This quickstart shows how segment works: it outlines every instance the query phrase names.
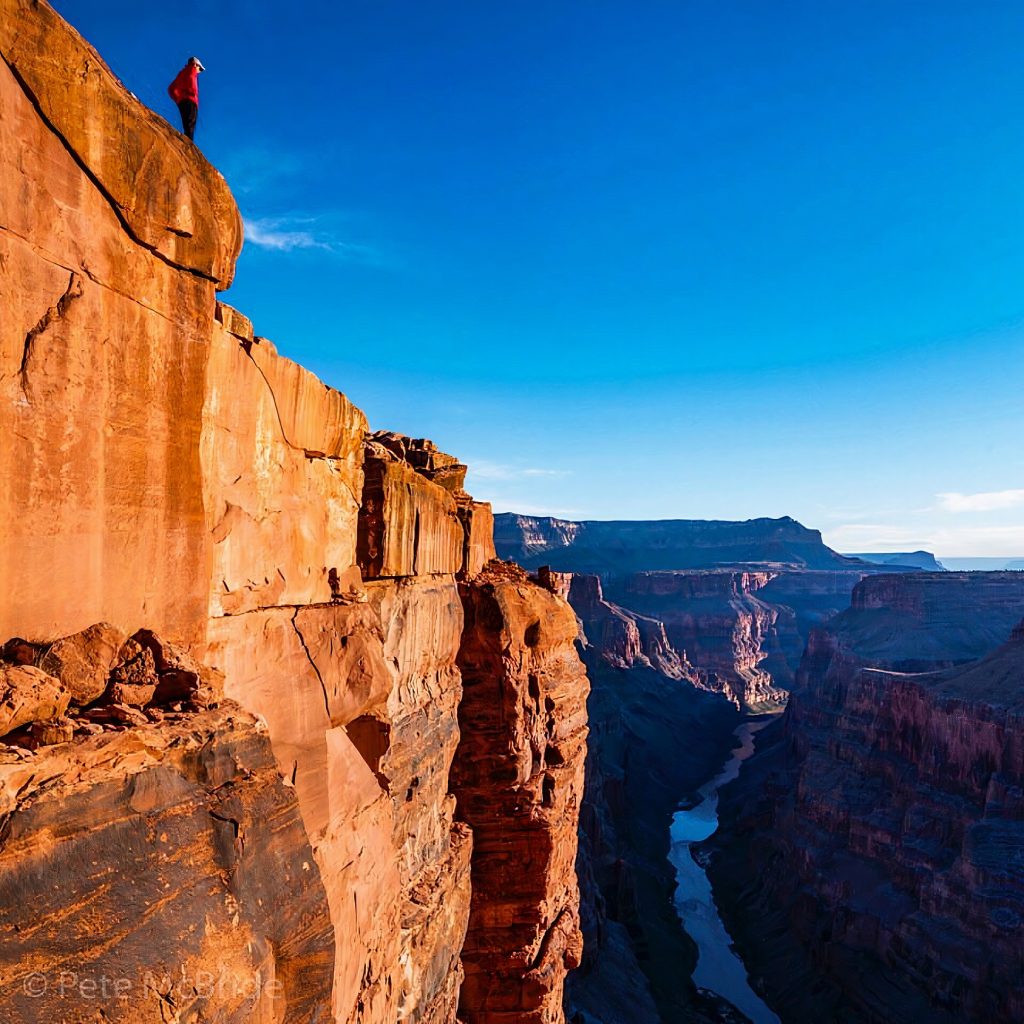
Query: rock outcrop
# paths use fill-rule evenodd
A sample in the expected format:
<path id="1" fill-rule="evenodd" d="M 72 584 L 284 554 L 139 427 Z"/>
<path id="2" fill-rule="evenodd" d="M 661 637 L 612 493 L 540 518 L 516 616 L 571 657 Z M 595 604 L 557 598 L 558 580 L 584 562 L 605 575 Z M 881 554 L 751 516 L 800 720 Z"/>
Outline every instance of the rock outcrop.
<path id="1" fill-rule="evenodd" d="M 466 975 L 460 1000 L 460 1017 L 469 1024 L 547 1024 L 561 1020 L 565 974 L 579 964 L 582 950 L 575 862 L 586 749 L 586 676 L 575 649 L 578 626 L 567 601 L 534 584 L 520 568 L 493 561 L 480 575 L 459 585 L 466 619 L 458 660 L 465 691 L 459 712 L 462 735 L 451 777 L 460 818 L 471 826 L 475 845 L 472 878 L 473 901 L 463 959 Z"/>
<path id="2" fill-rule="evenodd" d="M 582 626 L 582 642 L 611 667 L 623 669 L 638 667 L 650 668 L 669 678 L 687 681 L 694 685 L 703 685 L 705 679 L 670 642 L 663 622 L 605 600 L 600 577 L 581 574 L 565 574 L 570 581 L 566 594 Z"/>
<path id="3" fill-rule="evenodd" d="M 829 628 L 843 644 L 875 666 L 910 672 L 949 667 L 979 658 L 1004 641 L 1024 613 L 1024 574 L 1013 572 L 950 572 L 884 575 L 864 580 L 853 590 L 850 607 L 829 623 Z"/>
<path id="4" fill-rule="evenodd" d="M 322 1020 L 323 993 L 330 990 L 335 937 L 318 865 L 306 837 L 296 795 L 279 774 L 265 727 L 241 710 L 224 708 L 85 735 L 31 752 L 16 747 L 0 748 L 0 800 L 6 824 L 0 854 L 0 1001 L 5 1022 L 29 1024 L 40 1021 L 103 1019 L 131 1024 L 164 1024 L 169 1019 L 216 1019 L 239 1024 L 256 1020 L 310 1022 Z"/>
<path id="5" fill-rule="evenodd" d="M 1024 1015 L 1024 801 L 1024 628 L 1017 627 L 1007 642 L 974 661 L 960 661 L 965 651 L 984 649 L 1000 616 L 1024 617 L 1024 580 L 1005 574 L 943 574 L 867 579 L 855 591 L 853 608 L 813 635 L 801 669 L 802 684 L 778 725 L 770 727 L 738 782 L 723 792 L 721 830 L 712 842 L 711 874 L 725 920 L 773 1006 L 787 1019 L 909 1024 L 915 1021 L 1017 1021 Z"/>
<path id="6" fill-rule="evenodd" d="M 644 572 L 627 577 L 623 584 L 624 598 L 630 606 L 661 621 L 668 641 L 699 669 L 698 686 L 722 693 L 740 708 L 762 709 L 783 702 L 791 674 L 779 634 L 797 632 L 791 614 L 760 599 L 759 594 L 779 573 L 764 571 L 714 571 L 706 572 Z"/>
<path id="7" fill-rule="evenodd" d="M 192 145 L 128 93 L 93 50 L 42 0 L 0 0 L 0 436 L 0 579 L 2 771 L 6 804 L 0 839 L 0 921 L 7 952 L 0 1001 L 2 1019 L 164 1021 L 177 1014 L 229 1021 L 454 1024 L 461 997 L 465 1020 L 560 1020 L 563 979 L 579 954 L 574 863 L 584 741 L 586 678 L 567 634 L 574 621 L 566 603 L 530 580 L 497 584 L 483 570 L 494 554 L 490 508 L 464 493 L 465 466 L 425 441 L 369 430 L 361 410 L 259 337 L 248 318 L 215 298 L 231 280 L 242 237 L 237 209 L 222 178 Z M 515 900 L 496 903 L 494 887 L 508 874 L 507 843 L 516 850 Z M 507 616 L 480 614 L 464 636 L 464 610 L 495 600 Z M 53 987 L 68 962 L 90 994 Z M 101 974 L 130 982 L 130 993 L 96 990 Z M 468 769 L 493 742 L 492 774 Z M 510 718 L 495 722 L 493 693 L 506 693 Z M 38 974 L 48 986 L 42 1004 L 25 986 Z M 503 979 L 499 990 L 482 991 L 487 969 Z M 474 667 L 465 698 L 459 660 Z M 210 993 L 195 981 L 227 978 Z M 512 1016 L 487 1016 L 503 1000 Z"/>

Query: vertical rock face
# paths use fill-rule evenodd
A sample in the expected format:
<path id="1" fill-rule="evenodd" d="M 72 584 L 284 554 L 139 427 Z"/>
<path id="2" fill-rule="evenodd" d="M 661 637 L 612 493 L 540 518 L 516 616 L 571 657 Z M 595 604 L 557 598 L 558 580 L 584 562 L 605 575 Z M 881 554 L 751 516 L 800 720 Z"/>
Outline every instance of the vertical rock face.
<path id="1" fill-rule="evenodd" d="M 460 1003 L 460 1016 L 469 1024 L 545 1024 L 564 1020 L 562 1007 L 565 976 L 580 961 L 579 896 L 575 864 L 586 745 L 586 676 L 575 650 L 577 624 L 568 603 L 533 582 L 517 567 L 494 562 L 478 577 L 459 586 L 467 620 L 458 659 L 465 690 L 459 713 L 462 737 L 452 771 L 459 815 L 474 833 L 473 902 L 463 959 L 466 972 Z"/>
<path id="2" fill-rule="evenodd" d="M 105 181 L 115 175 L 117 147 L 142 139 L 102 120 L 107 103 L 92 107 L 67 86 L 72 68 L 91 68 L 83 80 L 102 83 L 147 124 L 159 122 L 128 97 L 92 50 L 43 4 L 4 0 L 0 10 L 0 221 L 0 270 L 4 314 L 0 321 L 0 450 L 0 512 L 4 525 L 0 543 L 0 619 L 11 634 L 57 638 L 103 620 L 130 629 L 144 622 L 182 640 L 201 638 L 206 600 L 195 581 L 208 579 L 199 442 L 209 341 L 213 328 L 215 281 L 192 271 L 199 263 L 228 277 L 240 240 L 227 186 L 201 156 L 172 139 L 169 125 L 149 139 L 150 164 L 160 173 L 188 166 L 197 205 L 214 212 L 228 202 L 233 213 L 213 216 L 192 237 L 187 271 L 173 264 L 126 232 L 121 209 L 88 161 L 103 160 Z M 68 138 L 84 131 L 90 148 L 76 149 Z M 125 189 L 135 180 L 127 165 L 117 172 Z M 44 86 L 51 101 L 44 113 L 38 105 Z"/>
<path id="3" fill-rule="evenodd" d="M 848 1021 L 1016 1021 L 1024 1014 L 1024 802 L 1024 631 L 982 658 L 935 671 L 893 671 L 883 661 L 943 666 L 967 650 L 983 647 L 998 609 L 1024 614 L 1024 582 L 984 573 L 931 575 L 950 582 L 943 586 L 903 577 L 865 581 L 854 594 L 854 607 L 812 637 L 801 671 L 803 685 L 791 701 L 773 742 L 765 743 L 739 781 L 723 797 L 723 826 L 710 869 L 728 922 L 775 1007 L 794 1019 L 824 1018 Z"/>
<path id="4" fill-rule="evenodd" d="M 0 475 L 0 642 L 0 766 L 6 815 L 0 837 L 0 921 L 6 955 L 0 1010 L 3 1020 L 80 1019 L 162 1022 L 176 1014 L 228 1021 L 454 1024 L 461 996 L 467 1019 L 560 1021 L 563 976 L 578 957 L 575 858 L 588 683 L 572 645 L 576 622 L 566 604 L 525 579 L 474 582 L 494 556 L 491 509 L 464 493 L 465 466 L 427 441 L 368 431 L 364 415 L 346 397 L 289 360 L 214 294 L 230 282 L 241 240 L 238 212 L 223 180 L 195 148 L 125 91 L 96 53 L 41 0 L 0 0 Z M 92 994 L 100 972 L 125 978 L 132 992 L 100 992 L 88 1005 L 67 991 L 40 1004 L 23 984 L 33 970 L 50 977 L 72 961 Z M 509 871 L 506 844 L 529 856 L 514 870 L 514 900 L 496 902 L 494 885 Z M 496 722 L 484 694 L 507 693 L 509 721 Z M 473 699 L 464 698 L 459 662 L 474 654 Z M 492 770 L 472 779 L 472 750 L 489 752 Z M 463 619 L 485 595 L 502 614 Z M 211 994 L 192 983 L 211 974 L 228 979 Z M 506 1017 L 471 1017 L 501 1003 Z M 488 968 L 502 981 L 481 995 Z"/>

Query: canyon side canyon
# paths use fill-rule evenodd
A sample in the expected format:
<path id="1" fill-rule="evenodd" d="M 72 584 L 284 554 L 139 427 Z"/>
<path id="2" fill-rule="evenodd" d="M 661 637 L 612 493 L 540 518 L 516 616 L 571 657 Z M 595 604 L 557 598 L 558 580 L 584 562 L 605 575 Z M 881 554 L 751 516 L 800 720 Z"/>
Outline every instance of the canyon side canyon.
<path id="1" fill-rule="evenodd" d="M 669 826 L 731 757 L 738 729 L 758 727 L 756 751 L 721 796 L 721 829 L 696 852 L 756 994 L 787 1024 L 904 1024 L 1024 1020 L 1024 572 L 949 573 L 927 553 L 842 556 L 796 520 L 589 522 L 500 514 L 465 491 L 467 466 L 429 441 L 375 428 L 350 399 L 286 357 L 218 294 L 230 286 L 244 238 L 239 210 L 223 178 L 191 143 L 131 95 L 90 45 L 43 0 L 0 0 L 0 1021 L 84 1024 L 743 1024 L 727 993 L 694 984 L 699 951 L 678 912 Z"/>

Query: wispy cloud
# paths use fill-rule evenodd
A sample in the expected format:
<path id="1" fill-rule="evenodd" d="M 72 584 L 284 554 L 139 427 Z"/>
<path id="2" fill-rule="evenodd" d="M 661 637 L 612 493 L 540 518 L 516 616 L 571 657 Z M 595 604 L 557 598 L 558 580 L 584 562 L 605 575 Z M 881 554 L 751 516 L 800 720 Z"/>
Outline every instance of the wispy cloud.
<path id="1" fill-rule="evenodd" d="M 308 172 L 309 160 L 306 155 L 293 152 L 283 152 L 258 145 L 235 148 L 220 164 L 220 169 L 235 194 L 249 196 L 278 193 L 282 190 L 288 190 Z"/>
<path id="2" fill-rule="evenodd" d="M 1008 489 L 1008 490 L 967 494 L 955 492 L 945 492 L 937 495 L 941 506 L 944 510 L 955 513 L 974 512 L 989 512 L 1024 506 L 1024 489 Z"/>
<path id="3" fill-rule="evenodd" d="M 317 217 L 243 217 L 246 242 L 267 250 L 286 253 L 298 250 L 320 250 L 350 261 L 381 267 L 385 262 L 379 252 L 370 246 L 341 239 L 333 232 L 323 226 Z"/>
<path id="4" fill-rule="evenodd" d="M 476 479 L 490 481 L 507 481 L 525 479 L 548 478 L 555 479 L 569 476 L 571 471 L 558 469 L 531 467 L 521 467 L 485 460 L 479 460 L 469 459 L 470 475 Z"/>
<path id="5" fill-rule="evenodd" d="M 286 252 L 298 249 L 320 249 L 329 251 L 332 247 L 328 241 L 317 237 L 312 230 L 299 228 L 287 220 L 279 218 L 244 218 L 245 239 L 252 244 L 267 249 Z"/>

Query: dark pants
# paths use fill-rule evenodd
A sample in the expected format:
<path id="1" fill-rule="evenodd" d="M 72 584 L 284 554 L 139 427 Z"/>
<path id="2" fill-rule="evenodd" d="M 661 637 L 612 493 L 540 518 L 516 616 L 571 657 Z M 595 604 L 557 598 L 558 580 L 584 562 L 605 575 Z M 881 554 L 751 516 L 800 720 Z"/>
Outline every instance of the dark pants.
<path id="1" fill-rule="evenodd" d="M 190 100 L 182 100 L 177 103 L 181 115 L 184 134 L 191 140 L 194 139 L 194 135 L 197 121 L 198 107 L 196 103 Z"/>

